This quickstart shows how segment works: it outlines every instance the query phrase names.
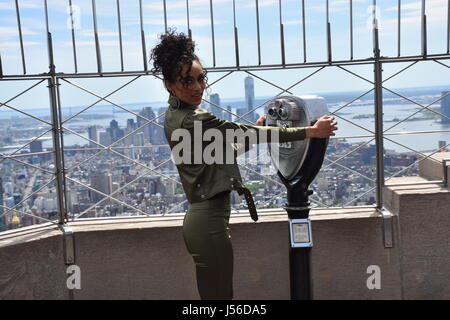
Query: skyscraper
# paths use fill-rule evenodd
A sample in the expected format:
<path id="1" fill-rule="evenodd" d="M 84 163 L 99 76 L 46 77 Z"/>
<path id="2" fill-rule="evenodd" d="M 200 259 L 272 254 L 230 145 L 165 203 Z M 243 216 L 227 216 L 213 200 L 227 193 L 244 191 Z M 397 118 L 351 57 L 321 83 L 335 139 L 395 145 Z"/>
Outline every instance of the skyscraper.
<path id="1" fill-rule="evenodd" d="M 247 112 L 250 112 L 255 106 L 254 82 L 253 78 L 249 76 L 245 78 L 245 98 L 247 110 Z M 252 112 L 248 114 L 248 115 L 244 117 L 252 122 L 254 122 L 254 113 L 252 110 Z"/>
<path id="2" fill-rule="evenodd" d="M 119 128 L 118 122 L 115 120 L 111 120 L 110 124 L 110 128 L 108 128 L 111 139 L 111 142 L 114 142 L 124 137 L 124 132 L 123 130 Z"/>
<path id="3" fill-rule="evenodd" d="M 42 140 L 38 140 L 40 139 L 36 140 L 35 140 L 30 143 L 30 153 L 35 153 L 42 152 L 43 150 L 42 144 Z"/>
<path id="4" fill-rule="evenodd" d="M 142 116 L 142 117 L 137 117 L 137 127 L 141 127 L 141 126 L 145 125 L 142 129 L 143 134 L 144 132 L 144 140 L 149 142 L 153 144 L 156 144 L 155 135 L 156 137 L 154 130 L 155 126 L 152 122 L 148 123 L 149 120 L 153 120 L 156 116 L 151 107 L 144 107 L 140 113 L 138 114 Z M 143 117 L 147 118 L 146 119 L 142 118 Z"/>
<path id="5" fill-rule="evenodd" d="M 112 191 L 112 177 L 110 173 L 106 172 L 92 172 L 90 175 L 91 182 L 91 186 L 92 188 L 101 192 L 105 194 L 110 194 Z M 97 192 L 91 190 L 91 201 L 95 203 L 99 201 L 105 197 L 101 194 Z"/>
<path id="6" fill-rule="evenodd" d="M 227 112 L 224 120 L 231 121 L 232 121 L 232 113 L 231 115 L 232 109 L 230 105 L 228 105 L 227 108 L 228 112 Z"/>
<path id="7" fill-rule="evenodd" d="M 442 96 L 445 96 L 445 97 L 441 99 L 441 113 L 447 117 L 449 118 L 442 117 L 442 123 L 450 123 L 450 114 L 450 91 L 444 91 L 443 93 L 442 91 Z M 448 94 L 447 96 L 444 95 Z"/>
<path id="8" fill-rule="evenodd" d="M 89 139 L 93 141 L 98 142 L 98 136 L 97 127 L 95 126 L 90 126 L 89 125 L 88 130 Z M 98 145 L 90 141 L 89 144 L 90 147 L 93 148 L 97 147 Z"/>
<path id="9" fill-rule="evenodd" d="M 213 105 L 210 104 L 210 109 L 213 114 L 220 119 L 222 119 L 222 110 L 219 108 L 217 106 L 220 106 L 220 97 L 218 93 L 214 93 L 210 95 L 210 102 L 214 103 L 216 106 Z"/>

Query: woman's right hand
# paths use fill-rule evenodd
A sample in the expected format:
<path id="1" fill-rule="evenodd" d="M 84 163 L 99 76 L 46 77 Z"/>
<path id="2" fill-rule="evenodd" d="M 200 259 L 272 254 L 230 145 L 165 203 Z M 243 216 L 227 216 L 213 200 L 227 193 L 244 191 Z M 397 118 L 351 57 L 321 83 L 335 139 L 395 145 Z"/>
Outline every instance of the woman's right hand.
<path id="1" fill-rule="evenodd" d="M 331 136 L 335 136 L 335 135 L 334 131 L 337 130 L 337 122 L 336 122 L 334 117 L 333 116 L 325 115 L 320 118 L 315 122 L 313 126 L 310 126 L 306 128 L 306 137 L 309 138 L 327 138 Z"/>

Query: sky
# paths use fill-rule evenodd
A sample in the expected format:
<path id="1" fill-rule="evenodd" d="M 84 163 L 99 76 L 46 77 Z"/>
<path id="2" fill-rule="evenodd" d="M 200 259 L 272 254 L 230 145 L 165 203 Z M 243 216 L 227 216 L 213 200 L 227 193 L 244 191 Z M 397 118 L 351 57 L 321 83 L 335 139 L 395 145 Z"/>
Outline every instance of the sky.
<path id="1" fill-rule="evenodd" d="M 255 0 L 213 0 L 214 36 L 216 67 L 235 66 L 234 20 L 238 29 L 240 62 L 241 66 L 258 64 L 256 16 Z M 281 12 L 279 0 L 259 0 L 259 10 L 262 65 L 281 64 L 280 17 L 284 27 L 286 63 L 302 63 L 305 58 L 303 54 L 302 0 L 281 0 Z M 44 0 L 19 0 L 27 75 L 48 72 L 48 62 Z M 52 34 L 56 72 L 75 73 L 68 0 L 48 0 L 49 28 Z M 116 0 L 96 0 L 97 23 L 103 72 L 121 71 Z M 92 0 L 72 0 L 74 17 L 78 72 L 97 72 L 92 10 Z M 13 75 L 23 73 L 14 0 L 0 0 L 0 52 L 4 74 Z M 125 71 L 143 71 L 143 59 L 140 29 L 139 0 L 121 0 L 120 4 Z M 313 75 L 290 91 L 294 94 L 366 90 L 372 88 L 370 83 L 336 67 L 327 67 Z M 326 0 L 305 0 L 306 62 L 326 61 L 327 57 L 326 38 Z M 189 0 L 190 25 L 198 56 L 206 69 L 213 67 L 211 15 L 210 0 Z M 350 29 L 349 0 L 329 0 L 329 17 L 331 32 L 333 60 L 348 60 L 350 56 Z M 390 88 L 448 85 L 450 69 L 431 61 L 419 63 L 384 84 Z M 373 56 L 372 19 L 372 0 L 353 0 L 353 59 L 364 59 Z M 421 54 L 421 0 L 402 0 L 401 27 L 401 56 Z M 447 0 L 426 0 L 426 11 L 428 27 L 428 54 L 447 53 Z M 381 56 L 397 57 L 397 0 L 378 0 L 376 9 L 380 30 Z M 149 76 L 136 79 L 129 86 L 109 97 L 116 103 L 166 101 L 167 95 L 160 80 Z M 151 49 L 158 42 L 158 35 L 165 31 L 163 0 L 142 0 L 142 6 L 147 58 Z M 294 70 L 256 71 L 252 74 L 268 80 L 280 87 L 288 87 L 319 69 L 304 68 Z M 222 98 L 243 98 L 245 72 L 235 72 L 211 87 L 209 93 L 218 92 Z M 131 77 L 100 79 L 67 79 L 99 95 L 105 95 L 134 78 Z M 166 0 L 168 26 L 187 33 L 187 0 Z M 95 102 L 99 99 L 62 80 L 61 87 L 62 106 L 76 106 Z M 25 108 L 35 108 L 48 106 L 47 83 L 43 82 L 10 105 Z M 0 81 L 0 101 L 4 102 L 37 81 Z M 255 96 L 275 95 L 281 92 L 277 87 L 255 78 Z M 371 80 L 373 76 L 372 65 L 345 67 L 349 70 Z M 383 65 L 385 78 L 409 65 L 409 62 Z M 209 72 L 210 83 L 227 73 Z M 450 61 L 444 59 L 443 63 L 450 65 Z"/>

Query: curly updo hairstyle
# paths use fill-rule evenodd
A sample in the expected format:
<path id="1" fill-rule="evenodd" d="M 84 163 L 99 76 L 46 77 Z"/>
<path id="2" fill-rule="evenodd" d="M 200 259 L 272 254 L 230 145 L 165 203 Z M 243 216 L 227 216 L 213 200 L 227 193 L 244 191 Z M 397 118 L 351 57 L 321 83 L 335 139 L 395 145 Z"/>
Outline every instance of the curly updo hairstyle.
<path id="1" fill-rule="evenodd" d="M 160 43 L 153 48 L 151 52 L 151 56 L 150 60 L 153 60 L 153 67 L 151 71 L 154 75 L 160 72 L 162 73 L 164 79 L 171 83 L 175 83 L 182 70 L 183 65 L 187 64 L 189 67 L 186 73 L 189 73 L 194 60 L 200 61 L 195 52 L 195 42 L 183 33 L 176 33 L 175 30 L 169 29 L 167 32 L 159 36 Z"/>

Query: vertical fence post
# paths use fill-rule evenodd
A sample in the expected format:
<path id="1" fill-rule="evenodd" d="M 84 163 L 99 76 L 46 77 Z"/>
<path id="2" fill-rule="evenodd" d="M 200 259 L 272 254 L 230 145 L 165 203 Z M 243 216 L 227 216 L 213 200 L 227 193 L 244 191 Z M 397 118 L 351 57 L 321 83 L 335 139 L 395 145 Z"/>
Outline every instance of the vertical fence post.
<path id="1" fill-rule="evenodd" d="M 376 169 L 377 173 L 377 190 L 376 194 L 377 208 L 380 209 L 383 207 L 383 201 L 382 190 L 384 186 L 384 157 L 383 134 L 383 107 L 382 84 L 382 64 L 380 60 L 380 54 L 378 28 L 378 22 L 376 16 L 376 1 L 374 1 L 373 10 L 373 28 L 374 66 L 374 87 L 375 127 L 376 155 L 377 165 Z"/>
<path id="2" fill-rule="evenodd" d="M 58 208 L 58 222 L 60 225 L 64 224 L 67 220 L 64 181 L 64 169 L 62 135 L 62 123 L 60 113 L 58 82 L 56 75 L 53 57 L 52 39 L 50 31 L 48 33 L 48 50 L 50 66 L 48 82 L 50 107 L 51 111 L 52 127 L 53 144 L 54 160 L 56 180 L 56 184 Z"/>

